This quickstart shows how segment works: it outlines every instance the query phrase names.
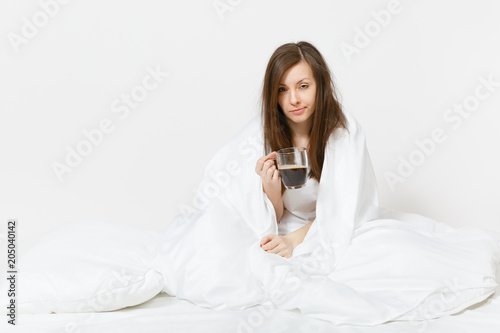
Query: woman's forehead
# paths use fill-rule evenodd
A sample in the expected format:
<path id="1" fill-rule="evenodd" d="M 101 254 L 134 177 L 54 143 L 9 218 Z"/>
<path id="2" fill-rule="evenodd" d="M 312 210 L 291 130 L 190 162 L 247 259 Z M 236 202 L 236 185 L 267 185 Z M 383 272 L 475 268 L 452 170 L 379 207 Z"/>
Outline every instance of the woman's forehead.
<path id="1" fill-rule="evenodd" d="M 301 61 L 288 69 L 283 75 L 279 83 L 284 85 L 291 84 L 296 84 L 303 80 L 313 80 L 313 74 L 311 69 L 309 65 L 305 62 Z"/>

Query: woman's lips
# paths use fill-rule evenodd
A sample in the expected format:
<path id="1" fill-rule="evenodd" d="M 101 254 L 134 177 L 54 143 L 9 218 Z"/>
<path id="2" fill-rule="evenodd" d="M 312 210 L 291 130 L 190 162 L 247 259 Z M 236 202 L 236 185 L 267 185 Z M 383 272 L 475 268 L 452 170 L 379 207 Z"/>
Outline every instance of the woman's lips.
<path id="1" fill-rule="evenodd" d="M 290 111 L 294 114 L 300 114 L 306 109 L 304 108 L 300 109 L 299 109 L 292 111 Z"/>

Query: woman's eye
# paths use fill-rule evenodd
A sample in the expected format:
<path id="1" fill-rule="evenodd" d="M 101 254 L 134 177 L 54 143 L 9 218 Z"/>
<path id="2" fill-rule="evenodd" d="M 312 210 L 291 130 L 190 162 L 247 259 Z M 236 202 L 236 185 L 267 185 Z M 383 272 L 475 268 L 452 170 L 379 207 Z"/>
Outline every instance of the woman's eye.
<path id="1" fill-rule="evenodd" d="M 282 92 L 286 90 L 284 88 L 280 88 L 279 87 L 278 92 Z"/>
<path id="2" fill-rule="evenodd" d="M 303 84 L 299 87 L 303 88 L 307 88 L 309 86 L 307 84 Z"/>

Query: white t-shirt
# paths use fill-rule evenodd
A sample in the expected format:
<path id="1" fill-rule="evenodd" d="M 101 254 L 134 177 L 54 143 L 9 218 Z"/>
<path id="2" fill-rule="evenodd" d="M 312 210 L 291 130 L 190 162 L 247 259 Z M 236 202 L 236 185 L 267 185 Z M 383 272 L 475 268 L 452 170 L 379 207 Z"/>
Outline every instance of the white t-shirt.
<path id="1" fill-rule="evenodd" d="M 283 194 L 284 214 L 278 226 L 278 235 L 285 235 L 298 229 L 304 226 L 316 218 L 316 202 L 319 183 L 313 178 L 308 177 L 306 186 L 298 189 L 286 189 Z"/>

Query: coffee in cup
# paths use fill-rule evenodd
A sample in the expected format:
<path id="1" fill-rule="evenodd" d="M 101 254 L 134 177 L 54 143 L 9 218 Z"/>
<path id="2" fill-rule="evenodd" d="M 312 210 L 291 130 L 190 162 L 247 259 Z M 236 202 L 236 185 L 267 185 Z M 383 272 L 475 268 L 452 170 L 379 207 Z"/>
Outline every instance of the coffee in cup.
<path id="1" fill-rule="evenodd" d="M 283 184 L 288 189 L 296 189 L 304 187 L 307 182 L 308 166 L 307 153 L 306 148 L 300 147 L 291 147 L 289 148 L 285 148 L 277 151 L 276 159 L 278 168 L 280 172 Z"/>

